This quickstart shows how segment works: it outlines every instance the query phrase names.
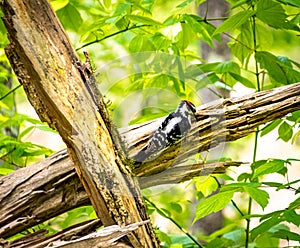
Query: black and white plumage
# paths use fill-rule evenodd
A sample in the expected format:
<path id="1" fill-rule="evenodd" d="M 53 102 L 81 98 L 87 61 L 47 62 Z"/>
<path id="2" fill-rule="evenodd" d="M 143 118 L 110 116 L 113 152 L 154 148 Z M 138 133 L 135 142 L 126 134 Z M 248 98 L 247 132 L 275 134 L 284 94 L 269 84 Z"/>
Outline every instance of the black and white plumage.
<path id="1" fill-rule="evenodd" d="M 167 116 L 158 129 L 152 136 L 149 140 L 148 144 L 140 151 L 138 153 L 133 159 L 137 162 L 142 162 L 146 160 L 150 156 L 161 151 L 166 147 L 171 145 L 185 136 L 189 130 L 190 130 L 196 109 L 193 103 L 184 99 L 179 105 L 175 111 Z"/>

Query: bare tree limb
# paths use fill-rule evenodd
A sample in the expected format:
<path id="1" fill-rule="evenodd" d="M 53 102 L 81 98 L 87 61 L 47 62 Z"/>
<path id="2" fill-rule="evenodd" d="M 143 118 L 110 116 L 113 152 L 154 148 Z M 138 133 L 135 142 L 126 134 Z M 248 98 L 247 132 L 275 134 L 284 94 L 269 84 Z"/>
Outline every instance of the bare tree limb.
<path id="1" fill-rule="evenodd" d="M 65 247 L 65 248 L 72 247 L 78 247 L 76 248 L 85 247 L 132 247 L 118 240 L 130 232 L 135 230 L 139 227 L 149 222 L 149 220 L 138 223 L 135 223 L 122 227 L 115 225 L 110 226 L 97 231 L 94 229 L 99 226 L 100 220 L 96 218 L 96 220 L 89 221 L 75 225 L 62 231 L 50 236 L 45 236 L 48 230 L 40 230 L 29 234 L 17 240 L 11 241 L 0 240 L 0 246 L 4 248 L 26 248 L 28 247 L 33 248 L 54 247 L 52 248 Z"/>
<path id="2" fill-rule="evenodd" d="M 25 168 L 22 168 L 6 176 L 0 178 L 0 237 L 6 238 L 11 236 L 76 207 L 91 204 L 89 199 L 75 171 L 73 164 L 68 155 L 66 150 L 63 150 L 40 162 Z M 227 162 L 220 163 L 204 164 L 175 167 L 157 175 L 139 178 L 140 186 L 142 188 L 166 184 L 178 183 L 190 179 L 195 176 L 206 175 L 213 173 L 224 173 L 227 166 L 237 166 L 241 163 Z"/>
<path id="3" fill-rule="evenodd" d="M 19 170 L 9 175 L 0 178 L 0 237 L 8 237 L 68 210 L 83 205 L 90 204 L 82 186 L 73 168 L 73 164 L 65 151 L 61 151 L 40 162 Z M 287 114 L 300 109 L 300 83 L 271 90 L 252 94 L 238 98 L 227 99 L 215 105 L 198 108 L 197 121 L 194 126 L 194 130 L 198 130 L 199 137 L 196 145 L 192 145 L 192 149 L 196 146 L 201 150 L 207 149 L 210 139 L 214 138 L 213 147 L 220 142 L 231 141 L 250 134 L 258 125 L 283 117 Z M 218 164 L 214 165 L 201 165 L 197 168 L 192 166 L 174 167 L 156 175 L 152 169 L 150 174 L 146 166 L 144 172 L 141 166 L 139 181 L 142 188 L 167 183 L 176 183 L 190 178 L 196 175 L 204 175 L 214 172 L 224 172 L 224 167 Z M 121 136 L 126 137 L 126 141 L 131 148 L 130 154 L 134 154 L 141 147 L 146 144 L 148 137 L 155 131 L 161 120 L 159 119 L 151 122 L 120 129 Z M 221 110 L 226 118 L 221 118 L 218 128 L 210 128 L 211 123 L 217 123 Z M 163 156 L 163 163 L 171 164 L 168 159 L 174 159 L 167 152 Z M 226 139 L 217 137 L 224 133 L 226 134 Z M 219 108 L 224 105 L 224 110 Z"/>
<path id="4" fill-rule="evenodd" d="M 148 221 L 138 222 L 140 223 L 135 223 L 122 227 L 116 225 L 110 226 L 95 232 L 87 235 L 81 238 L 69 241 L 57 241 L 55 242 L 51 245 L 49 247 L 57 248 L 61 247 L 66 248 L 73 248 L 75 245 L 77 248 L 96 247 L 118 247 L 117 241 L 122 237 L 135 230 L 140 226 L 145 224 L 149 222 L 149 219 Z"/>

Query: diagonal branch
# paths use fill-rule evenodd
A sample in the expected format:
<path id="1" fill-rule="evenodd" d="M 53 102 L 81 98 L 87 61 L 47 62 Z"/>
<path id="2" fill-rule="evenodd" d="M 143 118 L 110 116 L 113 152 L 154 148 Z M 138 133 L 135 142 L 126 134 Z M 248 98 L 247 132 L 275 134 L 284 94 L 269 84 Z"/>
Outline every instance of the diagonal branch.
<path id="1" fill-rule="evenodd" d="M 74 170 L 73 163 L 68 156 L 67 152 L 63 150 L 36 164 L 19 170 L 0 179 L 0 236 L 9 237 L 21 231 L 73 208 L 89 204 L 88 198 Z M 195 132 L 199 135 L 195 138 L 196 145 L 187 146 L 201 151 L 219 144 L 223 142 L 236 140 L 251 133 L 260 125 L 285 116 L 287 114 L 300 109 L 300 83 L 252 94 L 243 97 L 226 99 L 217 104 L 206 107 L 202 106 L 198 108 L 197 118 L 191 138 Z M 226 167 L 233 164 L 217 164 L 193 166 L 173 167 L 156 175 L 155 170 L 148 166 L 156 163 L 159 170 L 172 164 L 173 159 L 172 155 L 167 153 L 156 159 L 163 161 L 159 165 L 155 160 L 136 169 L 140 175 L 139 181 L 142 188 L 167 183 L 177 183 L 198 175 L 206 175 L 214 172 L 223 173 Z M 145 145 L 149 136 L 156 130 L 162 120 L 158 119 L 150 122 L 120 129 L 121 134 L 131 148 L 129 153 L 132 155 Z M 176 163 L 182 163 L 190 151 L 182 152 Z M 173 156 L 177 150 L 173 148 Z M 211 128 L 212 123 L 217 126 Z"/>

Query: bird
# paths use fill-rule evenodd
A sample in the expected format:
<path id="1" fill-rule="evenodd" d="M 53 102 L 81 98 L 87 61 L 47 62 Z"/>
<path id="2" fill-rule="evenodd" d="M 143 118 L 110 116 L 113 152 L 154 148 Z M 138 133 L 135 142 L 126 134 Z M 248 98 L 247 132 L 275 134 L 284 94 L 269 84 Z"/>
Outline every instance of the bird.
<path id="1" fill-rule="evenodd" d="M 136 163 L 141 163 L 148 159 L 152 155 L 161 151 L 167 147 L 171 146 L 176 142 L 183 138 L 191 128 L 194 117 L 196 110 L 195 105 L 191 102 L 187 100 L 182 100 L 176 110 L 168 115 L 164 120 L 159 127 L 155 132 L 150 138 L 148 142 L 133 158 Z"/>

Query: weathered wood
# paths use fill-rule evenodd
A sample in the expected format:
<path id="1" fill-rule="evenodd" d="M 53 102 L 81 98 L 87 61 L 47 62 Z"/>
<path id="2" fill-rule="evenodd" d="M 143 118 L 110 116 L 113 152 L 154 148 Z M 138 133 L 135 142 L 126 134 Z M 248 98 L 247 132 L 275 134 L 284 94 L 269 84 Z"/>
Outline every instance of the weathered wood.
<path id="1" fill-rule="evenodd" d="M 70 247 L 70 248 L 74 247 L 78 248 L 83 247 L 83 248 L 90 247 L 131 247 L 129 245 L 119 241 L 119 239 L 140 227 L 142 225 L 144 225 L 149 222 L 149 220 L 138 223 L 135 223 L 122 227 L 115 225 L 110 226 L 102 229 L 98 231 L 95 231 L 95 227 L 99 224 L 99 220 L 94 220 L 75 225 L 62 231 L 50 236 L 45 236 L 48 230 L 40 230 L 36 232 L 29 234 L 18 240 L 10 241 L 0 240 L 0 247 L 5 248 L 39 248 L 50 247 L 57 248 L 62 247 L 66 248 Z"/>
<path id="2" fill-rule="evenodd" d="M 98 219 L 94 219 L 77 224 L 67 228 L 50 236 L 45 235 L 48 234 L 48 230 L 43 230 L 43 229 L 30 233 L 19 239 L 11 241 L 7 241 L 3 239 L 0 239 L 0 248 L 12 248 L 14 247 L 19 248 L 38 248 L 45 247 L 55 241 L 62 240 L 66 240 L 64 241 L 71 240 L 77 238 L 83 237 L 91 233 L 96 231 L 96 229 L 102 225 L 101 221 Z"/>
<path id="3" fill-rule="evenodd" d="M 0 179 L 0 236 L 4 237 L 8 237 L 47 219 L 47 215 L 50 218 L 57 214 L 85 204 L 90 204 L 74 171 L 72 162 L 65 151 L 61 151 L 36 164 L 20 170 Z M 278 118 L 282 117 L 288 113 L 300 109 L 300 83 L 285 86 L 272 90 L 252 94 L 238 98 L 225 99 L 222 103 L 206 107 L 202 107 L 198 108 L 197 118 L 198 120 L 193 129 L 198 130 L 199 140 L 198 146 L 200 150 L 204 150 L 207 145 L 210 138 L 214 137 L 216 140 L 212 145 L 229 140 L 234 140 L 251 133 L 259 125 Z M 125 137 L 128 144 L 132 147 L 131 154 L 133 154 L 142 146 L 146 143 L 148 138 L 155 130 L 162 120 L 158 119 L 151 122 L 120 129 L 121 135 Z M 166 171 L 155 176 L 149 176 L 148 169 L 144 171 L 140 168 L 140 180 L 141 187 L 147 187 L 164 183 L 175 183 L 188 178 L 187 175 L 192 175 L 191 167 L 185 166 L 177 169 L 173 168 Z M 224 106 L 224 118 L 221 118 L 219 126 L 225 129 L 214 128 L 212 129 L 208 127 L 209 123 L 220 115 L 220 106 Z M 204 165 L 209 170 L 205 172 L 200 168 L 196 175 L 205 175 L 214 171 L 214 168 L 218 171 L 223 169 L 214 165 L 211 167 Z M 163 163 L 168 163 L 169 156 L 165 152 Z M 227 133 L 226 139 L 217 137 L 223 133 Z M 180 181 L 172 177 L 172 172 L 176 176 Z M 211 117 L 206 113 L 215 113 Z M 191 143 L 193 150 L 195 146 Z M 180 168 L 185 168 L 180 171 Z"/>
<path id="4" fill-rule="evenodd" d="M 0 178 L 0 237 L 7 238 L 49 219 L 74 208 L 91 204 L 89 199 L 75 171 L 74 166 L 65 149 L 55 154 L 40 162 L 25 168 L 22 168 L 6 176 Z M 216 163 L 201 165 L 174 167 L 156 176 L 143 177 L 139 178 L 141 188 L 143 188 L 165 184 L 176 183 L 191 179 L 192 177 L 200 175 L 207 175 L 213 173 L 224 173 L 227 166 L 239 165 L 239 163 L 230 162 L 226 163 Z"/>
<path id="5" fill-rule="evenodd" d="M 24 89 L 30 102 L 35 109 L 41 120 L 45 121 L 53 128 L 57 130 L 66 144 L 77 173 L 87 193 L 98 216 L 105 226 L 116 224 L 122 226 L 143 221 L 148 218 L 137 182 L 130 174 L 123 158 L 118 136 L 110 122 L 105 106 L 102 101 L 93 90 L 88 71 L 79 60 L 54 12 L 47 0 L 28 0 L 24 1 L 18 0 L 2 0 L 1 5 L 4 23 L 7 29 L 10 42 L 5 51 L 13 69 Z M 158 247 L 158 243 L 151 225 L 149 223 L 128 234 L 128 238 L 134 247 Z"/>
<path id="6" fill-rule="evenodd" d="M 184 162 L 189 156 L 198 152 L 208 150 L 224 142 L 237 140 L 255 131 L 258 126 L 279 118 L 283 117 L 287 114 L 300 109 L 300 82 L 295 84 L 284 86 L 277 88 L 247 95 L 240 97 L 225 99 L 214 105 L 197 108 L 196 119 L 197 121 L 187 136 L 185 142 L 169 149 L 156 159 L 141 165 L 139 164 L 134 169 L 134 173 L 138 176 L 152 175 L 163 171 L 173 165 Z M 144 146 L 148 138 L 159 124 L 161 119 L 141 125 L 130 127 L 125 131 L 121 132 L 128 142 L 131 147 L 139 147 L 133 153 L 140 149 Z M 152 124 L 156 125 L 153 131 Z M 150 133 L 145 130 L 151 130 Z"/>
<path id="7" fill-rule="evenodd" d="M 52 243 L 49 247 L 57 248 L 61 247 L 66 248 L 71 248 L 75 247 L 79 248 L 94 247 L 119 247 L 119 246 L 116 241 L 117 241 L 122 237 L 135 230 L 142 225 L 143 225 L 149 222 L 150 221 L 144 221 L 139 223 L 135 223 L 122 227 L 116 225 L 110 226 L 85 236 L 84 237 L 69 241 L 57 241 Z M 130 247 L 131 246 L 127 246 L 125 247 Z M 125 244 L 121 245 L 125 246 Z M 37 248 L 39 247 L 35 247 L 33 248 Z"/>

